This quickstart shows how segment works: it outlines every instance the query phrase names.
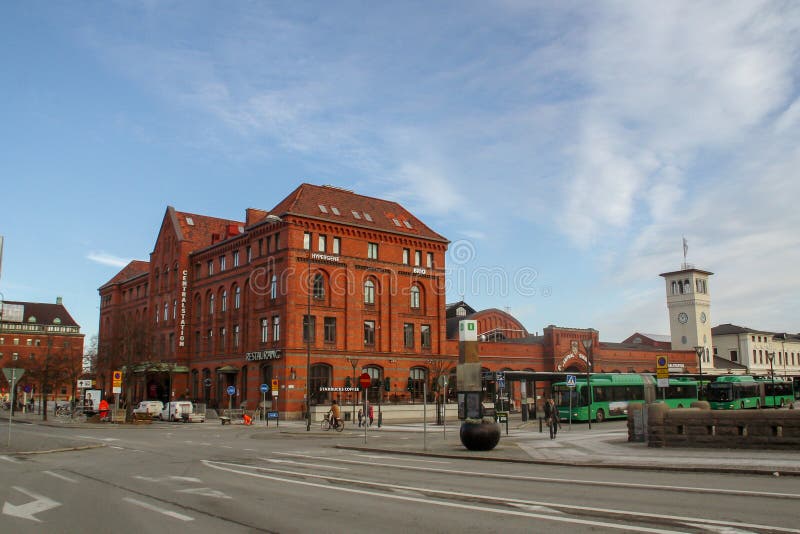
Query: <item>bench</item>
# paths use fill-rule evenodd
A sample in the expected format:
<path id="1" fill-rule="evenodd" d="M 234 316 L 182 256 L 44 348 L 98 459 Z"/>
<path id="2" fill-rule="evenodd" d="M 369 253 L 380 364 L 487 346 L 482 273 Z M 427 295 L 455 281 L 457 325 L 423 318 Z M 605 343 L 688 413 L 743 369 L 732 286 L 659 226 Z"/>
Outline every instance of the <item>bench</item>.
<path id="1" fill-rule="evenodd" d="M 151 414 L 145 413 L 133 413 L 133 422 L 138 424 L 141 423 L 152 423 L 153 418 Z"/>
<path id="2" fill-rule="evenodd" d="M 222 425 L 231 424 L 233 419 L 242 419 L 245 410 L 239 409 L 233 409 L 229 410 L 224 410 L 222 415 L 218 416 Z"/>

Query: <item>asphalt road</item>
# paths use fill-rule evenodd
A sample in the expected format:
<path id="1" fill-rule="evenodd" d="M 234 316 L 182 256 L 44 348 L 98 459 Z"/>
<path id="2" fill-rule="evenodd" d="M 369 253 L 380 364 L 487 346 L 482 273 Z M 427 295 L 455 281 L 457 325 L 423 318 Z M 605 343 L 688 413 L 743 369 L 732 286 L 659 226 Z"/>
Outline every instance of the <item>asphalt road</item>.
<path id="1" fill-rule="evenodd" d="M 26 456 L 0 455 L 0 532 L 331 532 L 544 532 L 549 531 L 594 532 L 799 532 L 800 477 L 746 476 L 583 468 L 365 452 L 336 446 L 363 446 L 363 432 L 351 428 L 342 433 L 305 433 L 300 425 L 283 424 L 281 428 L 156 423 L 146 426 L 103 426 L 89 429 L 19 425 L 14 428 L 15 437 L 33 442 L 97 448 Z M 370 431 L 369 442 L 384 449 L 416 437 L 413 433 Z"/>

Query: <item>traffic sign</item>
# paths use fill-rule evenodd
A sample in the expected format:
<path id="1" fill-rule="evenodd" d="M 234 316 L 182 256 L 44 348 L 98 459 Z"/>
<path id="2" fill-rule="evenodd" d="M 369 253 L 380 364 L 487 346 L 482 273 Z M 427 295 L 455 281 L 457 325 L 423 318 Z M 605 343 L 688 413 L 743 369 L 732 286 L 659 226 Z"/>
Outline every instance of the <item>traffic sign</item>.
<path id="1" fill-rule="evenodd" d="M 571 387 L 576 387 L 576 376 L 574 375 L 567 375 L 566 380 L 567 386 L 573 388 Z"/>
<path id="2" fill-rule="evenodd" d="M 269 386 L 266 384 L 262 384 L 261 383 L 260 388 L 261 393 L 265 393 L 269 391 Z"/>
<path id="3" fill-rule="evenodd" d="M 236 391 L 236 390 L 235 386 L 229 385 L 226 390 L 228 395 L 232 396 L 235 395 Z"/>
<path id="4" fill-rule="evenodd" d="M 26 369 L 18 368 L 3 368 L 2 370 L 7 380 L 10 382 L 12 381 L 12 376 L 14 381 L 19 380 L 23 375 Z"/>
<path id="5" fill-rule="evenodd" d="M 211 387 L 212 383 L 212 380 L 209 378 L 205 378 L 203 381 L 204 386 L 207 387 Z"/>
<path id="6" fill-rule="evenodd" d="M 360 375 L 359 380 L 359 384 L 360 384 L 362 388 L 366 389 L 370 387 L 371 385 L 371 380 L 372 382 L 371 376 L 367 373 L 365 372 Z"/>
<path id="7" fill-rule="evenodd" d="M 504 389 L 505 387 L 505 380 L 503 375 L 498 376 L 498 377 L 496 382 L 499 389 Z"/>
<path id="8" fill-rule="evenodd" d="M 90 379 L 81 379 L 77 380 L 77 388 L 80 389 L 87 389 L 92 387 L 92 380 Z"/>
<path id="9" fill-rule="evenodd" d="M 669 387 L 669 373 L 668 360 L 666 356 L 659 356 L 657 359 L 657 370 L 656 374 L 658 387 Z"/>
<path id="10" fill-rule="evenodd" d="M 273 391 L 277 391 L 279 388 L 279 380 L 277 379 L 272 379 L 271 382 L 271 388 Z"/>
<path id="11" fill-rule="evenodd" d="M 448 377 L 445 375 L 440 375 L 438 379 L 438 385 L 443 388 L 446 388 L 448 384 Z"/>

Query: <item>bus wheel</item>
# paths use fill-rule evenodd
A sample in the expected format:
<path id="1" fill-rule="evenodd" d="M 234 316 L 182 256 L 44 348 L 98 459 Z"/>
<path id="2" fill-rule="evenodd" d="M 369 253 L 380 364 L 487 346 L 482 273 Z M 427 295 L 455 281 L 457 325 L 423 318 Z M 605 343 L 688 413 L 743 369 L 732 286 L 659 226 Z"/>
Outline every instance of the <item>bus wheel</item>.
<path id="1" fill-rule="evenodd" d="M 780 401 L 780 407 L 784 407 L 785 405 L 785 399 L 782 398 Z"/>
<path id="2" fill-rule="evenodd" d="M 745 404 L 743 400 L 740 404 L 741 409 L 745 409 Z"/>
<path id="3" fill-rule="evenodd" d="M 596 413 L 596 421 L 597 423 L 601 423 L 603 422 L 605 418 L 605 414 L 603 410 L 602 409 L 598 409 Z"/>
<path id="4" fill-rule="evenodd" d="M 760 409 L 761 407 L 760 403 L 760 399 L 757 399 L 756 402 L 756 409 Z"/>
<path id="5" fill-rule="evenodd" d="M 680 404 L 676 407 L 679 408 L 683 408 L 683 406 L 684 405 Z"/>

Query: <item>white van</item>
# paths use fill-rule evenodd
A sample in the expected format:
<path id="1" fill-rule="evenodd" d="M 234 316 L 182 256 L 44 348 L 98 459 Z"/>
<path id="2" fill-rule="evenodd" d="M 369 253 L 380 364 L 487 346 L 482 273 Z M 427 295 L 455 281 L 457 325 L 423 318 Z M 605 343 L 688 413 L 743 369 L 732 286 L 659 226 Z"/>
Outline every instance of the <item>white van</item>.
<path id="1" fill-rule="evenodd" d="M 172 421 L 197 422 L 203 422 L 205 418 L 204 414 L 195 414 L 192 402 L 188 401 L 174 401 L 168 403 L 161 412 L 160 418 L 163 420 Z"/>
<path id="2" fill-rule="evenodd" d="M 150 416 L 154 418 L 159 418 L 163 409 L 163 402 L 155 400 L 144 400 L 146 401 L 141 401 L 133 411 L 134 414 L 145 414 Z"/>

